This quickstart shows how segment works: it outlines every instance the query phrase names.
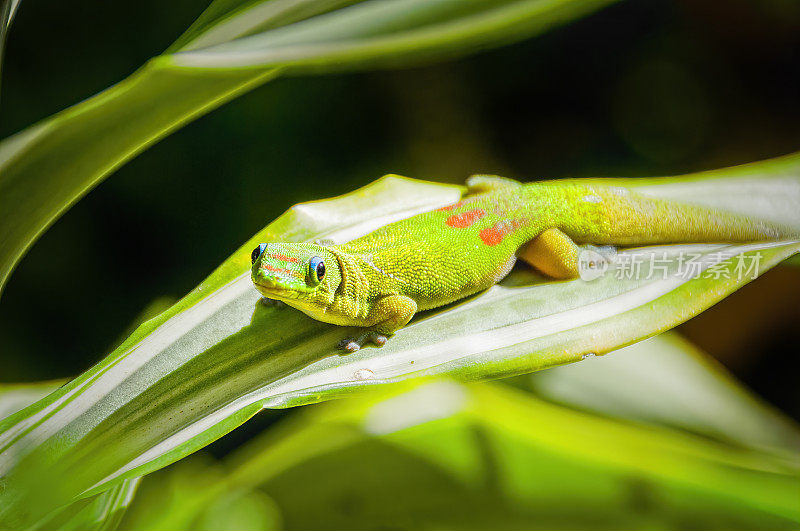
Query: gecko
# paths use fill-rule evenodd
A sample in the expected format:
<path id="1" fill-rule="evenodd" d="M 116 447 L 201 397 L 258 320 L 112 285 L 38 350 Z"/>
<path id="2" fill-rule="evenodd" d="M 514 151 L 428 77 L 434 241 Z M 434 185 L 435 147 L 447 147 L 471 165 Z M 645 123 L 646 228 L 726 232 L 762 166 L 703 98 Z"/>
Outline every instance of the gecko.
<path id="1" fill-rule="evenodd" d="M 467 193 L 458 202 L 392 223 L 342 245 L 310 243 L 261 243 L 251 254 L 253 284 L 266 299 L 280 301 L 301 311 L 315 319 L 336 325 L 363 327 L 363 333 L 343 340 L 338 347 L 353 353 L 369 342 L 380 346 L 418 312 L 445 305 L 491 287 L 509 273 L 518 258 L 555 280 L 578 278 L 581 246 L 622 246 L 675 243 L 764 241 L 799 236 L 789 229 L 738 214 L 640 194 L 626 188 L 594 183 L 584 185 L 572 180 L 523 183 L 503 177 L 480 175 L 467 179 Z"/>

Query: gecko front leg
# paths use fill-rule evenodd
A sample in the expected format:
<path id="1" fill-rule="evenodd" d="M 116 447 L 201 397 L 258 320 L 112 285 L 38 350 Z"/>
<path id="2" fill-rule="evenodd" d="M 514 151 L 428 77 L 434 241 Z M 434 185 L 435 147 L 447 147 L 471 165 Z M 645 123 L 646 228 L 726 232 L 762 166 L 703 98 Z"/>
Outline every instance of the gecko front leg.
<path id="1" fill-rule="evenodd" d="M 384 345 L 390 335 L 407 324 L 417 311 L 417 304 L 412 298 L 401 295 L 390 295 L 381 298 L 375 304 L 369 314 L 369 320 L 377 323 L 372 328 L 356 337 L 346 338 L 339 343 L 339 348 L 351 352 L 357 351 L 368 342 L 380 346 Z"/>

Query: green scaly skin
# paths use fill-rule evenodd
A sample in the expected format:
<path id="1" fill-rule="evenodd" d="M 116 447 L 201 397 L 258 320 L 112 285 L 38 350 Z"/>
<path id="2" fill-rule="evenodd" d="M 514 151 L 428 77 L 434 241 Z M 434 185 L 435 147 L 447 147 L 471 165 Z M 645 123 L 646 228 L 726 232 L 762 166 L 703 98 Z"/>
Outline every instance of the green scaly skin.
<path id="1" fill-rule="evenodd" d="M 358 338 L 345 340 L 341 345 L 352 352 L 369 340 L 381 346 L 389 335 L 405 325 L 417 311 L 438 307 L 491 287 L 509 273 L 522 246 L 547 232 L 556 238 L 538 238 L 555 244 L 537 248 L 526 260 L 535 264 L 553 263 L 564 269 L 561 278 L 577 277 L 576 244 L 633 245 L 684 242 L 731 242 L 773 240 L 796 235 L 780 227 L 745 217 L 682 203 L 651 198 L 617 187 L 554 181 L 525 184 L 499 177 L 477 176 L 467 181 L 471 193 L 458 203 L 393 223 L 346 244 L 325 246 L 308 243 L 271 243 L 253 252 L 252 281 L 266 298 L 280 300 L 316 319 L 337 325 L 366 327 L 367 331 Z M 322 260 L 325 270 L 321 280 L 311 266 Z"/>

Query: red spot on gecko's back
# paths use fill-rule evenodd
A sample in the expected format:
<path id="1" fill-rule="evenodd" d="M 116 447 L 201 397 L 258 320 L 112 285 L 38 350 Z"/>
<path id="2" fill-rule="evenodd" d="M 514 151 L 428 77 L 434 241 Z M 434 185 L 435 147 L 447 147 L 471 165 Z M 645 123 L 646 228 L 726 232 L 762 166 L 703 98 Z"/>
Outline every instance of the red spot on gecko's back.
<path id="1" fill-rule="evenodd" d="M 464 201 L 459 201 L 459 202 L 444 206 L 437 209 L 437 211 L 443 212 L 444 211 L 451 211 L 463 205 Z"/>
<path id="2" fill-rule="evenodd" d="M 448 217 L 446 221 L 447 225 L 454 228 L 465 228 L 471 226 L 476 221 L 486 216 L 486 211 L 482 209 L 475 209 L 459 214 L 455 214 Z"/>
<path id="3" fill-rule="evenodd" d="M 495 227 L 491 227 L 481 230 L 479 235 L 484 244 L 491 246 L 497 245 L 502 242 L 503 237 L 508 234 Z"/>
<path id="4" fill-rule="evenodd" d="M 485 245 L 492 246 L 500 244 L 506 236 L 518 228 L 523 224 L 523 220 L 512 220 L 510 221 L 502 221 L 497 223 L 493 226 L 480 231 L 479 236 Z"/>

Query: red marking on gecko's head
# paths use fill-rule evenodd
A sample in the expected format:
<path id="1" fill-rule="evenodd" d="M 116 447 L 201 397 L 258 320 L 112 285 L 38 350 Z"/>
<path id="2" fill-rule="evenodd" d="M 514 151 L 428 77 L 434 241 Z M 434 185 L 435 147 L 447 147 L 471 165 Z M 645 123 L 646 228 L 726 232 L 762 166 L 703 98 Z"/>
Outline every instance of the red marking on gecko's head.
<path id="1" fill-rule="evenodd" d="M 471 226 L 476 221 L 486 216 L 486 211 L 482 209 L 475 209 L 459 214 L 450 215 L 445 222 L 449 226 L 455 228 L 465 228 Z"/>
<path id="2" fill-rule="evenodd" d="M 279 273 L 283 273 L 292 276 L 300 277 L 299 276 L 296 271 L 288 269 L 275 267 L 268 264 L 261 264 L 261 268 L 272 272 Z"/>
<path id="3" fill-rule="evenodd" d="M 291 263 L 299 263 L 299 259 L 295 257 L 291 257 L 283 254 L 277 253 L 276 254 L 272 254 L 269 256 L 275 259 L 280 260 Z"/>

